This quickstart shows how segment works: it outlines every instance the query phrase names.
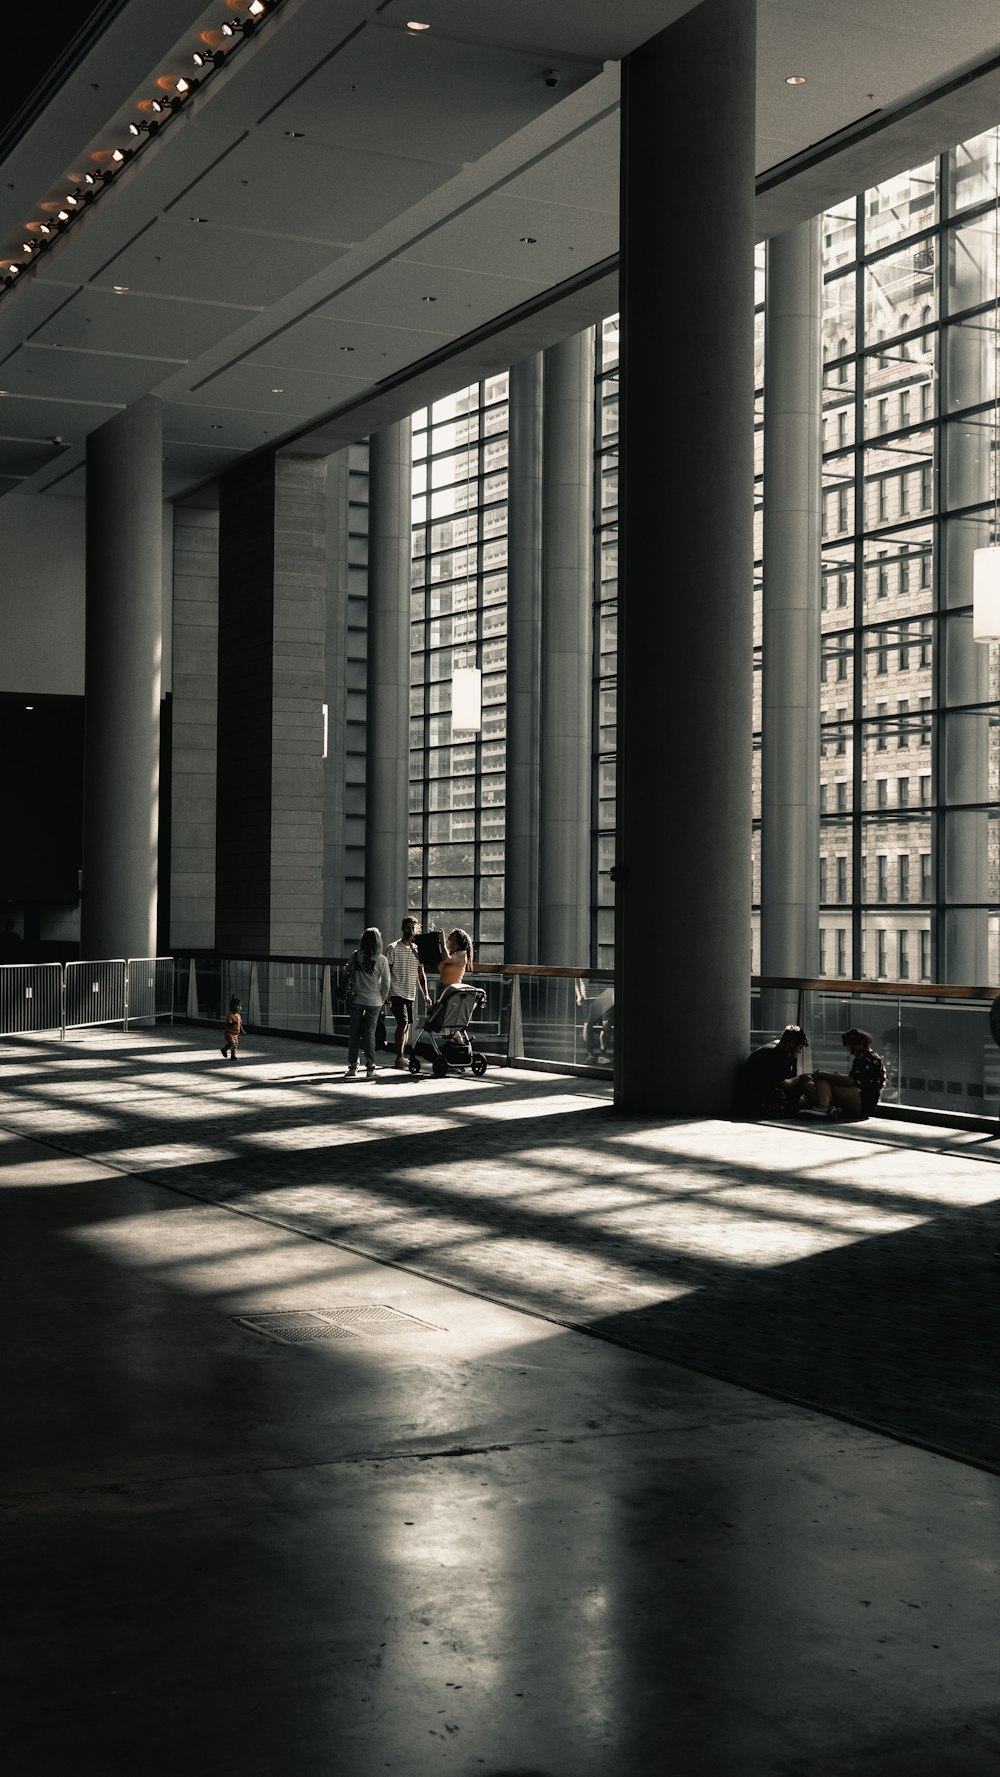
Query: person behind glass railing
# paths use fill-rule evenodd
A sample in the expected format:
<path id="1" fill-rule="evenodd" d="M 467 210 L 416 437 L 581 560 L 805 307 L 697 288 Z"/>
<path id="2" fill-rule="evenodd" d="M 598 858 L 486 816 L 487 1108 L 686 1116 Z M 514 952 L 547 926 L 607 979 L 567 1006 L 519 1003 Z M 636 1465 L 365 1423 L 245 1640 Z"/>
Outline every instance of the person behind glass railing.
<path id="1" fill-rule="evenodd" d="M 442 987 L 451 987 L 460 985 L 466 972 L 473 970 L 473 950 L 471 936 L 461 928 L 455 928 L 446 936 L 441 938 L 441 957 L 437 968 Z"/>
<path id="2" fill-rule="evenodd" d="M 887 1079 L 887 1072 L 881 1056 L 874 1051 L 872 1035 L 866 1031 L 853 1027 L 842 1034 L 841 1041 L 853 1058 L 848 1075 L 818 1070 L 804 1095 L 808 1103 L 823 1111 L 829 1119 L 866 1120 L 876 1108 Z"/>
<path id="3" fill-rule="evenodd" d="M 445 937 L 441 936 L 441 957 L 437 968 L 442 990 L 438 1001 L 444 1000 L 450 990 L 460 985 L 467 971 L 471 971 L 473 967 L 473 950 L 471 936 L 461 928 L 455 928 Z M 471 1045 L 465 1031 L 456 1031 L 450 1036 L 456 1047 L 471 1051 Z"/>

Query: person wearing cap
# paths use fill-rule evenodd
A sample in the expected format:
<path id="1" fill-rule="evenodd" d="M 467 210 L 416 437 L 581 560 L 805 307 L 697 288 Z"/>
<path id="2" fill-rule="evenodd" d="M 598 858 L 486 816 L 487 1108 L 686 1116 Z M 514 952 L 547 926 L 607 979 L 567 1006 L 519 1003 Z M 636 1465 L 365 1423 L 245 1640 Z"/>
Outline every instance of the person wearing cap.
<path id="1" fill-rule="evenodd" d="M 804 1095 L 808 1102 L 832 1119 L 843 1117 L 853 1121 L 867 1119 L 876 1108 L 887 1078 L 884 1062 L 874 1049 L 872 1033 L 853 1027 L 842 1034 L 841 1041 L 852 1057 L 852 1064 L 848 1075 L 817 1070 Z"/>
<path id="2" fill-rule="evenodd" d="M 743 1065 L 738 1082 L 737 1097 L 738 1115 L 746 1120 L 786 1116 L 795 1108 L 811 1076 L 797 1073 L 799 1058 L 804 1047 L 808 1046 L 808 1040 L 800 1025 L 788 1025 L 777 1038 L 754 1051 Z"/>

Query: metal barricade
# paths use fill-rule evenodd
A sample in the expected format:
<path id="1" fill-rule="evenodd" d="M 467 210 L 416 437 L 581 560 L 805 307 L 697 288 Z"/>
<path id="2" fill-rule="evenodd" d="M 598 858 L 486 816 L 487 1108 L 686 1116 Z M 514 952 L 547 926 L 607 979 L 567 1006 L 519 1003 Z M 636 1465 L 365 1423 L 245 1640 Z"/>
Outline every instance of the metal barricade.
<path id="1" fill-rule="evenodd" d="M 136 1022 L 155 1022 L 158 1017 L 167 1016 L 173 1021 L 173 979 L 174 963 L 172 958 L 129 958 L 126 964 L 125 1028 Z"/>
<path id="2" fill-rule="evenodd" d="M 119 1023 L 125 1026 L 127 1011 L 127 963 L 123 958 L 105 961 L 89 961 L 70 962 L 65 965 L 65 991 L 63 1035 L 68 1029 Z"/>
<path id="3" fill-rule="evenodd" d="M 2 1035 L 61 1030 L 63 1023 L 63 969 L 61 963 L 13 964 L 0 966 L 0 1031 Z"/>

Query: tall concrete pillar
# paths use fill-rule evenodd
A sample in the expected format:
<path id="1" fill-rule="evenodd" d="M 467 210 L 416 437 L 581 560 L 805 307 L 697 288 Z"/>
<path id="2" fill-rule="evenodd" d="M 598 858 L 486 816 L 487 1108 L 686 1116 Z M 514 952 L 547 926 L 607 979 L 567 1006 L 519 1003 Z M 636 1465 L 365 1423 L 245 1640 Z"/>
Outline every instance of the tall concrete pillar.
<path id="1" fill-rule="evenodd" d="M 727 1115 L 735 1072 L 749 1045 L 751 866 L 754 147 L 755 143 L 755 9 L 743 0 L 705 0 L 623 61 L 621 249 L 623 582 L 619 615 L 615 1102 L 624 1111 L 671 1116 Z"/>
<path id="2" fill-rule="evenodd" d="M 509 962 L 538 963 L 539 770 L 541 682 L 542 538 L 542 452 L 543 358 L 539 353 L 510 367 L 509 392 L 506 805 L 504 955 Z"/>
<path id="3" fill-rule="evenodd" d="M 162 417 L 159 401 L 148 396 L 91 434 L 87 442 L 86 538 L 86 648 L 84 854 L 81 949 L 87 959 L 154 955 L 156 939 L 157 855 L 162 627 Z"/>
<path id="4" fill-rule="evenodd" d="M 539 880 L 539 961 L 544 964 L 588 967 L 590 956 L 591 812 L 592 807 L 594 363 L 593 335 L 589 330 L 545 351 L 544 357 L 543 471 L 542 482 L 542 568 Z"/>
<path id="5" fill-rule="evenodd" d="M 761 974 L 776 977 L 817 976 L 819 965 L 819 744 L 821 467 L 821 267 L 820 218 L 814 218 L 768 244 L 765 319 L 763 676 Z M 770 989 L 761 1008 L 764 1028 L 795 1021 L 798 995 Z"/>
<path id="6" fill-rule="evenodd" d="M 407 907 L 408 879 L 407 867 L 412 443 L 409 420 L 375 433 L 371 440 L 369 531 L 365 924 L 379 926 L 385 942 L 395 937 Z"/>

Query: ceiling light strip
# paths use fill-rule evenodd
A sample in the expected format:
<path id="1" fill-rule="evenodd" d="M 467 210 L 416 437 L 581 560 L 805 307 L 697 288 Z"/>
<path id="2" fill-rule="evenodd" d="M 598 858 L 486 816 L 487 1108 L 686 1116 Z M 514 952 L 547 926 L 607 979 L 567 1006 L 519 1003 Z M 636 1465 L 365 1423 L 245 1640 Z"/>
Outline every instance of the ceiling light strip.
<path id="1" fill-rule="evenodd" d="M 135 159 L 185 105 L 187 100 L 229 61 L 238 48 L 283 4 L 283 0 L 249 0 L 246 18 L 229 11 L 218 30 L 201 33 L 201 47 L 190 54 L 198 73 L 190 77 L 167 75 L 153 78 L 157 94 L 139 107 L 152 113 L 151 118 L 130 119 L 126 127 L 130 145 L 96 150 L 90 155 L 98 170 L 67 175 L 65 183 L 78 186 L 59 200 L 52 200 L 43 205 L 44 216 L 34 218 L 23 226 L 22 261 L 7 256 L 0 261 L 0 299 L 16 286 L 24 272 L 38 263 L 40 258 L 108 188 L 127 164 Z M 214 47 L 216 37 L 227 46 Z"/>

